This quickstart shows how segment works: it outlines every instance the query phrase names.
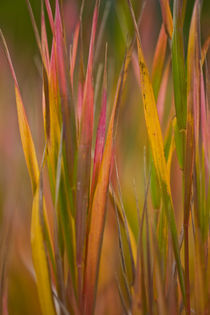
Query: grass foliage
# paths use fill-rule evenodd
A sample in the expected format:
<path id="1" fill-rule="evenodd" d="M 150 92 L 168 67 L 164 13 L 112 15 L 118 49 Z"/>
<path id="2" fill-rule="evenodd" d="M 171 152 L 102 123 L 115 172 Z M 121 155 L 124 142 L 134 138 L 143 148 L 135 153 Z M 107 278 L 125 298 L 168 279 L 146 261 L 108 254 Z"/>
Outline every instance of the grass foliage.
<path id="1" fill-rule="evenodd" d="M 88 2 L 82 1 L 80 13 L 69 46 L 64 25 L 62 1 L 55 0 L 55 10 L 49 0 L 41 1 L 41 32 L 37 26 L 29 0 L 26 0 L 40 54 L 42 69 L 42 101 L 45 144 L 43 150 L 42 161 L 38 161 L 34 143 L 17 78 L 5 39 L 1 31 L 2 41 L 14 81 L 19 128 L 22 146 L 31 182 L 33 198 L 31 226 L 31 244 L 36 286 L 43 315 L 64 314 L 93 314 L 97 303 L 97 289 L 100 285 L 99 269 L 107 211 L 114 215 L 120 267 L 115 272 L 115 281 L 121 306 L 115 313 L 136 314 L 208 314 L 210 307 L 209 211 L 210 206 L 210 115 L 207 95 L 208 75 L 206 56 L 208 50 L 209 38 L 202 47 L 200 29 L 201 1 L 195 0 L 187 39 L 183 32 L 188 1 L 173 0 L 173 11 L 167 0 L 160 0 L 162 23 L 154 52 L 151 72 L 145 60 L 139 28 L 144 10 L 143 6 L 138 18 L 130 0 L 125 1 L 133 29 L 132 37 L 127 38 L 123 61 L 115 84 L 109 84 L 109 45 L 102 40 L 110 4 L 100 13 L 100 1 L 95 1 L 88 48 L 83 37 L 83 11 Z M 118 171 L 116 143 L 119 128 L 118 119 L 122 106 L 126 107 L 132 75 L 142 95 L 138 105 L 143 107 L 148 142 L 144 164 L 144 200 L 142 208 L 136 196 L 136 209 L 127 209 L 123 201 L 127 197 L 122 190 L 121 177 Z M 2 247 L 0 269 L 0 302 L 2 314 L 7 314 L 7 287 L 5 283 L 5 237 Z M 181 190 L 179 208 L 176 209 L 173 193 L 175 187 L 172 162 L 175 156 L 179 165 Z M 172 78 L 173 91 L 170 97 L 170 113 L 166 114 L 166 97 L 171 84 L 170 74 Z M 129 217 L 132 212 L 136 212 L 138 217 L 137 234 Z M 51 207 L 47 201 L 46 185 L 50 185 Z M 102 79 L 98 80 L 95 75 L 100 66 Z M 96 58 L 103 51 L 103 66 Z M 48 37 L 46 24 L 50 26 L 51 42 Z M 9 234 L 6 229 L 0 233 Z"/>

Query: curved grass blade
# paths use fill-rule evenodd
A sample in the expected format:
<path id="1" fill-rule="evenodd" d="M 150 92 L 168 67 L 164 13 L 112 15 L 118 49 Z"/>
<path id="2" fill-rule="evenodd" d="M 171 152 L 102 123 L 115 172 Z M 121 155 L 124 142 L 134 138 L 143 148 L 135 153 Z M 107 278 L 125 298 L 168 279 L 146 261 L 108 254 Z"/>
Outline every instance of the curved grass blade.
<path id="1" fill-rule="evenodd" d="M 178 272 L 180 285 L 183 298 L 185 301 L 185 291 L 182 268 L 181 263 L 178 244 L 178 239 L 175 219 L 170 185 L 169 178 L 166 161 L 164 154 L 164 149 L 162 135 L 153 91 L 150 79 L 149 74 L 144 58 L 143 53 L 140 42 L 140 36 L 131 2 L 132 1 L 128 0 L 128 2 L 135 28 L 137 38 L 137 42 L 139 63 L 141 83 L 141 86 L 140 86 L 143 98 L 144 112 L 148 135 L 151 147 L 154 162 L 155 166 L 158 176 L 159 182 L 161 189 L 164 208 L 168 222 L 171 234 L 173 246 L 174 253 L 177 265 Z"/>
<path id="2" fill-rule="evenodd" d="M 38 182 L 39 174 L 39 170 L 35 149 L 34 144 L 31 133 L 26 114 L 21 95 L 19 87 L 14 69 L 8 49 L 5 39 L 1 30 L 0 31 L 0 36 L 2 40 L 5 50 L 7 58 L 13 78 L 15 86 L 16 103 L 17 105 L 18 120 L 20 133 L 22 144 L 23 149 L 27 166 L 32 186 L 33 193 L 35 193 L 36 187 Z"/>

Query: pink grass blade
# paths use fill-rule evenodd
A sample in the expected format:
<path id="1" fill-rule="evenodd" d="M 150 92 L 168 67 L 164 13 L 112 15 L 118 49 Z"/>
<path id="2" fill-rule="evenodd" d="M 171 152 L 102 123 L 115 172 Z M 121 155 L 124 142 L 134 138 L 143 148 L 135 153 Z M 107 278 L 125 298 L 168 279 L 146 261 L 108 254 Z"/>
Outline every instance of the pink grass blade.
<path id="1" fill-rule="evenodd" d="M 76 26 L 73 38 L 72 48 L 72 52 L 70 60 L 70 74 L 71 82 L 72 92 L 74 89 L 73 80 L 74 76 L 74 72 L 76 60 L 78 44 L 80 28 L 80 22 L 79 20 Z"/>
<path id="2" fill-rule="evenodd" d="M 46 68 L 48 71 L 47 73 L 49 73 L 49 52 L 48 42 L 46 29 L 45 20 L 44 10 L 43 6 L 43 2 L 42 1 L 41 12 L 41 44 L 42 48 L 43 56 L 45 60 Z"/>
<path id="3" fill-rule="evenodd" d="M 66 148 L 67 163 L 71 187 L 75 186 L 73 185 L 74 178 L 73 174 L 75 165 L 76 139 L 76 134 L 75 113 L 73 104 L 73 100 L 71 99 L 69 81 L 70 79 L 65 70 L 69 68 L 66 53 L 66 48 L 64 38 L 64 33 L 61 15 L 59 4 L 59 0 L 56 0 L 55 23 L 55 34 L 56 56 L 56 68 L 58 76 L 59 87 L 61 107 L 62 117 L 64 130 L 65 150 Z"/>
<path id="4" fill-rule="evenodd" d="M 201 70 L 201 128 L 203 144 L 204 153 L 205 157 L 206 173 L 206 179 L 210 178 L 209 177 L 210 171 L 210 120 L 208 120 L 206 106 L 205 94 L 204 83 L 203 73 Z M 208 182 L 206 182 L 206 187 L 208 187 Z"/>
<path id="5" fill-rule="evenodd" d="M 164 113 L 164 107 L 166 96 L 167 89 L 168 87 L 168 83 L 170 68 L 170 58 L 168 61 L 165 69 L 163 75 L 160 87 L 157 100 L 157 106 L 158 114 L 161 125 L 162 125 Z"/>
<path id="6" fill-rule="evenodd" d="M 85 79 L 83 99 L 81 111 L 81 118 L 79 134 L 78 154 L 77 169 L 77 177 L 76 200 L 76 229 L 77 251 L 76 255 L 78 271 L 79 283 L 79 295 L 81 300 L 82 288 L 82 265 L 84 257 L 84 247 L 86 228 L 86 218 L 88 207 L 90 184 L 91 151 L 93 130 L 93 116 L 94 96 L 94 92 L 92 84 L 92 73 L 93 65 L 94 47 L 97 24 L 99 6 L 98 8 L 98 2 L 97 0 L 94 11 L 90 41 L 89 54 L 86 75 Z"/>
<path id="7" fill-rule="evenodd" d="M 43 112 L 44 128 L 45 132 L 45 136 L 48 141 L 50 140 L 50 112 L 49 95 L 49 89 L 47 76 L 45 71 L 43 68 L 43 91 L 42 100 Z"/>
<path id="8" fill-rule="evenodd" d="M 49 0 L 45 0 L 45 5 L 46 7 L 49 20 L 52 33 L 53 33 L 53 37 L 55 37 L 55 29 L 54 20 L 52 12 L 52 8 L 51 7 L 50 2 Z"/>

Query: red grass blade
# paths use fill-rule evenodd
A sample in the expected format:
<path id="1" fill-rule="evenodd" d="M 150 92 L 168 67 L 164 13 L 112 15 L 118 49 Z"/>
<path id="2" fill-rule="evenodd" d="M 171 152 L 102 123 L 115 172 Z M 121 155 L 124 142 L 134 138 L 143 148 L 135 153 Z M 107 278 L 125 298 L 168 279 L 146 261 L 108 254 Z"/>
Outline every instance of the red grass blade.
<path id="1" fill-rule="evenodd" d="M 81 118 L 79 136 L 78 154 L 77 169 L 77 180 L 76 203 L 76 229 L 77 251 L 76 255 L 77 259 L 78 274 L 79 280 L 79 295 L 81 299 L 82 281 L 82 264 L 84 256 L 84 245 L 86 229 L 86 216 L 88 208 L 89 195 L 91 156 L 92 137 L 93 131 L 93 116 L 94 96 L 94 92 L 92 84 L 92 73 L 93 65 L 94 47 L 97 23 L 99 6 L 98 8 L 98 0 L 95 6 L 93 18 L 92 27 L 89 50 L 89 54 L 86 75 L 84 89 L 83 101 L 81 111 Z"/>
<path id="2" fill-rule="evenodd" d="M 72 52 L 70 60 L 70 71 L 71 85 L 73 91 L 73 81 L 74 71 L 76 59 L 78 43 L 79 38 L 80 26 L 80 21 L 79 21 L 76 26 L 73 38 L 72 48 Z"/>

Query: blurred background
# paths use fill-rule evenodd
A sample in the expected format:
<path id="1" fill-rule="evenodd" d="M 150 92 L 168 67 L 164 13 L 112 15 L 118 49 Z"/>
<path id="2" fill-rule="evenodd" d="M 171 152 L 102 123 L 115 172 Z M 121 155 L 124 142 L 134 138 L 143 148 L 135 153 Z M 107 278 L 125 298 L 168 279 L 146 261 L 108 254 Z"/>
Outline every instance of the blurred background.
<path id="1" fill-rule="evenodd" d="M 5 266 L 8 291 L 9 314 L 41 314 L 35 285 L 31 259 L 30 240 L 30 227 L 32 196 L 29 177 L 27 171 L 19 135 L 13 82 L 3 50 L 0 43 L 0 238 L 0 250 L 8 260 Z M 17 75 L 33 136 L 39 160 L 40 162 L 44 144 L 41 96 L 40 58 L 25 0 L 0 0 L 0 25 L 8 45 Z M 142 206 L 144 193 L 144 167 L 144 147 L 147 143 L 142 106 L 140 106 L 140 94 L 132 68 L 130 69 L 129 78 L 123 98 L 123 105 L 120 112 L 116 150 L 125 206 L 129 217 L 130 223 L 137 234 L 137 213 L 135 209 L 134 181 L 136 188 L 136 194 Z M 107 18 L 101 46 L 97 56 L 97 65 L 94 70 L 94 80 L 96 80 L 99 64 L 103 62 L 105 42 L 108 42 L 108 82 L 109 104 L 111 108 L 117 78 L 123 60 L 127 39 L 132 38 L 133 28 L 126 0 L 101 0 L 99 25 L 106 9 L 107 11 Z M 155 47 L 161 24 L 161 12 L 158 0 L 145 0 L 140 30 L 146 59 L 150 70 Z M 80 7 L 80 0 L 63 0 L 65 24 L 69 43 L 71 42 L 72 32 L 78 19 Z M 109 305 L 116 306 L 119 301 L 107 288 L 115 280 L 107 275 L 102 281 L 101 298 L 98 304 L 98 315 L 103 310 L 106 314 L 110 313 Z M 85 58 L 87 58 L 89 39 L 93 9 L 95 1 L 89 0 L 85 3 L 84 14 L 84 36 Z M 203 0 L 201 26 L 202 44 L 210 32 L 210 0 Z M 112 243 L 111 239 L 114 235 L 107 233 L 103 248 L 103 263 L 113 264 L 115 259 L 113 255 L 117 241 Z M 30 0 L 38 26 L 40 24 L 40 0 Z M 189 0 L 184 34 L 187 36 L 194 1 Z M 141 0 L 133 1 L 137 17 L 143 4 Z M 172 91 L 169 89 L 166 102 L 166 107 L 170 112 Z M 174 158 L 173 172 L 179 172 L 175 156 Z M 179 195 L 178 182 L 177 189 L 173 193 L 178 207 L 179 202 L 175 197 Z M 108 220 L 112 221 L 112 214 L 108 213 Z M 49 42 L 51 37 L 48 24 Z M 97 109 L 97 98 L 95 105 Z M 51 2 L 54 7 L 54 1 Z"/>

